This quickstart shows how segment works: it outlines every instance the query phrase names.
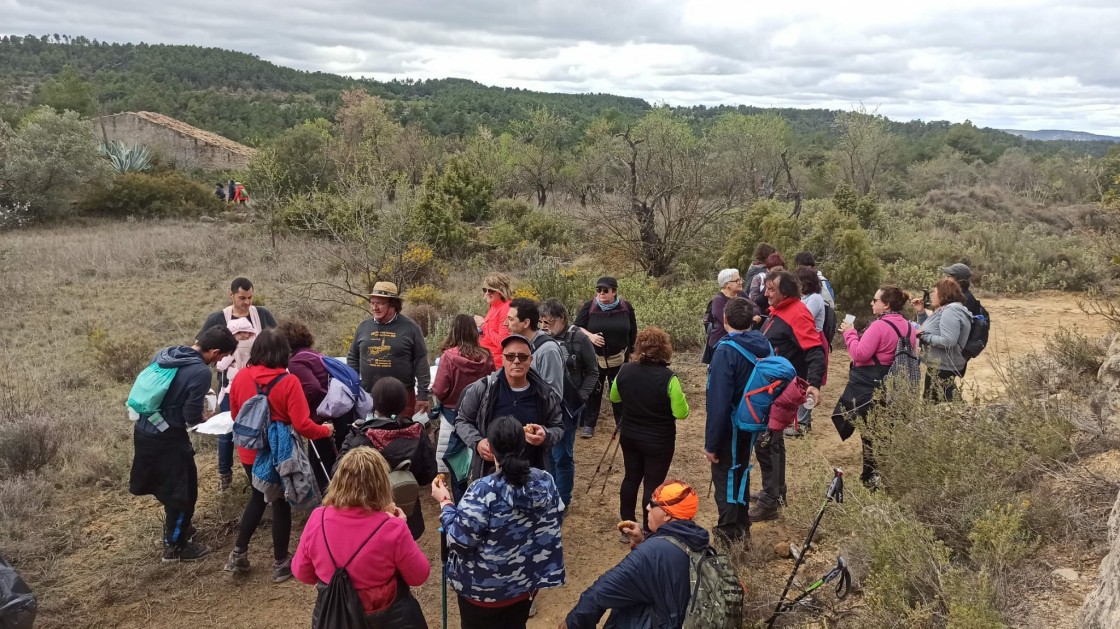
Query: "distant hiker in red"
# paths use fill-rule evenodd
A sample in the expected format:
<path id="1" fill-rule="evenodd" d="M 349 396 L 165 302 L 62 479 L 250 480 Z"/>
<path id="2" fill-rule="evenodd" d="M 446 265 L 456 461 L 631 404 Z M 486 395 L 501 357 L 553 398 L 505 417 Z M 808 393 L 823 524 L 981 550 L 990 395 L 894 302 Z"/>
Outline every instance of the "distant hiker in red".
<path id="1" fill-rule="evenodd" d="M 512 297 L 511 280 L 506 274 L 496 273 L 486 277 L 482 285 L 482 291 L 489 305 L 486 317 L 474 316 L 475 322 L 479 330 L 481 346 L 489 351 L 492 357 L 495 371 L 502 368 L 501 341 L 510 335 L 507 323 L 507 317 Z"/>

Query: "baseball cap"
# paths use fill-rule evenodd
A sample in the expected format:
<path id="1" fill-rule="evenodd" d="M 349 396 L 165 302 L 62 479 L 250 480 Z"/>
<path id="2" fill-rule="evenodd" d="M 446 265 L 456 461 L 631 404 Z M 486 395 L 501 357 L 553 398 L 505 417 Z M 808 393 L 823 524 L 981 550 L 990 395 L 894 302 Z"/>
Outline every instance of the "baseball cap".
<path id="1" fill-rule="evenodd" d="M 618 283 L 616 278 L 609 276 L 603 276 L 598 279 L 596 283 L 596 288 L 605 287 L 617 290 L 618 288 Z"/>
<path id="2" fill-rule="evenodd" d="M 946 267 L 942 267 L 942 272 L 955 279 L 969 280 L 971 277 L 971 271 L 970 267 L 962 263 L 956 263 Z"/>
<path id="3" fill-rule="evenodd" d="M 666 481 L 655 489 L 652 496 L 651 505 L 659 507 L 669 515 L 676 519 L 691 520 L 698 511 L 699 502 L 698 495 L 692 487 L 681 481 L 672 479 Z"/>

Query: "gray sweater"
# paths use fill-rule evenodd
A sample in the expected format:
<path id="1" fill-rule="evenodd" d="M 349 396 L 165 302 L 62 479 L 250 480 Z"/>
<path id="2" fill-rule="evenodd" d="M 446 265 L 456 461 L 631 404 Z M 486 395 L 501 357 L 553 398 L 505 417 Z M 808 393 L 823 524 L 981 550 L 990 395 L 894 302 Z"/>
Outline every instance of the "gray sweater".
<path id="1" fill-rule="evenodd" d="M 425 401 L 429 399 L 430 376 L 425 339 L 419 326 L 408 317 L 399 314 L 392 320 L 384 325 L 371 317 L 362 322 L 357 329 L 347 356 L 347 365 L 359 372 L 363 389 L 370 392 L 376 380 L 385 377 L 394 377 L 411 390 L 415 385 L 418 400 Z"/>
<path id="2" fill-rule="evenodd" d="M 942 370 L 958 372 L 964 368 L 967 362 L 962 353 L 962 348 L 966 344 L 971 328 L 971 315 L 962 303 L 952 303 L 935 311 L 921 326 L 922 334 L 920 338 L 921 344 L 930 348 L 926 358 L 928 362 Z"/>

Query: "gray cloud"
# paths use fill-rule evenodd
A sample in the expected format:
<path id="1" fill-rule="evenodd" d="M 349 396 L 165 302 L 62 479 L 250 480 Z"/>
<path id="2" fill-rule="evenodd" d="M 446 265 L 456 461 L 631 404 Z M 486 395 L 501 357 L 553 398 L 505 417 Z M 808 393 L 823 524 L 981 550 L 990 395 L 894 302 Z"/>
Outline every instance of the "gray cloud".
<path id="1" fill-rule="evenodd" d="M 895 119 L 970 119 L 983 127 L 1068 128 L 1120 135 L 1120 72 L 1120 46 L 1112 35 L 1120 25 L 1120 6 L 1111 0 L 990 0 L 980 7 L 970 0 L 919 0 L 901 5 L 877 0 L 855 3 L 797 0 L 766 4 L 707 0 L 652 0 L 638 3 L 615 0 L 429 0 L 422 2 L 323 0 L 313 5 L 292 0 L 165 0 L 160 7 L 140 0 L 0 0 L 0 32 L 15 34 L 65 33 L 112 41 L 142 41 L 224 47 L 244 51 L 292 67 L 380 78 L 462 77 L 489 84 L 571 92 L 607 92 L 669 103 L 848 108 L 861 102 Z"/>

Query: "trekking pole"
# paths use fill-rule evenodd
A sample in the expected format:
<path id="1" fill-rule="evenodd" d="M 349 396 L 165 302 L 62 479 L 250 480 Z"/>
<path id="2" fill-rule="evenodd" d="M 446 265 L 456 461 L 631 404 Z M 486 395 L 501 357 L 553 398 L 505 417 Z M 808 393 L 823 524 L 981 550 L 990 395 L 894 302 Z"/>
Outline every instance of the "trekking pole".
<path id="1" fill-rule="evenodd" d="M 314 442 L 312 439 L 308 439 L 308 443 L 309 443 L 327 479 L 328 483 L 331 479 L 331 475 L 326 468 L 322 458 Z"/>
<path id="2" fill-rule="evenodd" d="M 816 531 L 830 502 L 843 503 L 843 471 L 839 468 L 834 468 L 834 477 L 829 486 L 824 499 L 813 524 L 803 544 L 794 566 L 772 615 L 767 621 L 766 625 L 768 629 L 772 628 L 778 616 L 783 610 L 785 598 L 791 588 L 796 575 L 804 560 Z"/>
<path id="3" fill-rule="evenodd" d="M 589 494 L 593 486 L 595 479 L 602 470 L 602 466 L 606 459 L 607 455 L 611 448 L 611 446 L 619 437 L 621 422 L 619 422 L 616 427 L 592 476 L 585 494 Z M 612 466 L 613 464 L 613 456 L 612 458 Z"/>
<path id="4" fill-rule="evenodd" d="M 839 577 L 839 581 L 836 586 L 835 590 L 838 601 L 845 599 L 850 592 L 851 586 L 851 578 L 846 561 L 842 556 L 838 556 L 836 566 L 821 578 L 811 584 L 796 598 L 782 606 L 782 613 L 790 611 L 797 606 L 800 602 L 820 588 Z"/>
<path id="5" fill-rule="evenodd" d="M 605 489 L 609 481 L 609 476 L 613 469 L 613 465 L 617 457 L 621 441 L 620 439 L 615 442 L 615 447 L 613 452 L 607 469 L 603 477 L 603 484 L 599 495 L 602 496 L 605 494 Z"/>
<path id="6" fill-rule="evenodd" d="M 442 629 L 447 629 L 448 613 L 448 595 L 447 591 L 448 587 L 447 577 L 446 538 L 444 530 L 441 526 L 438 530 L 441 541 L 441 550 L 442 598 Z"/>

